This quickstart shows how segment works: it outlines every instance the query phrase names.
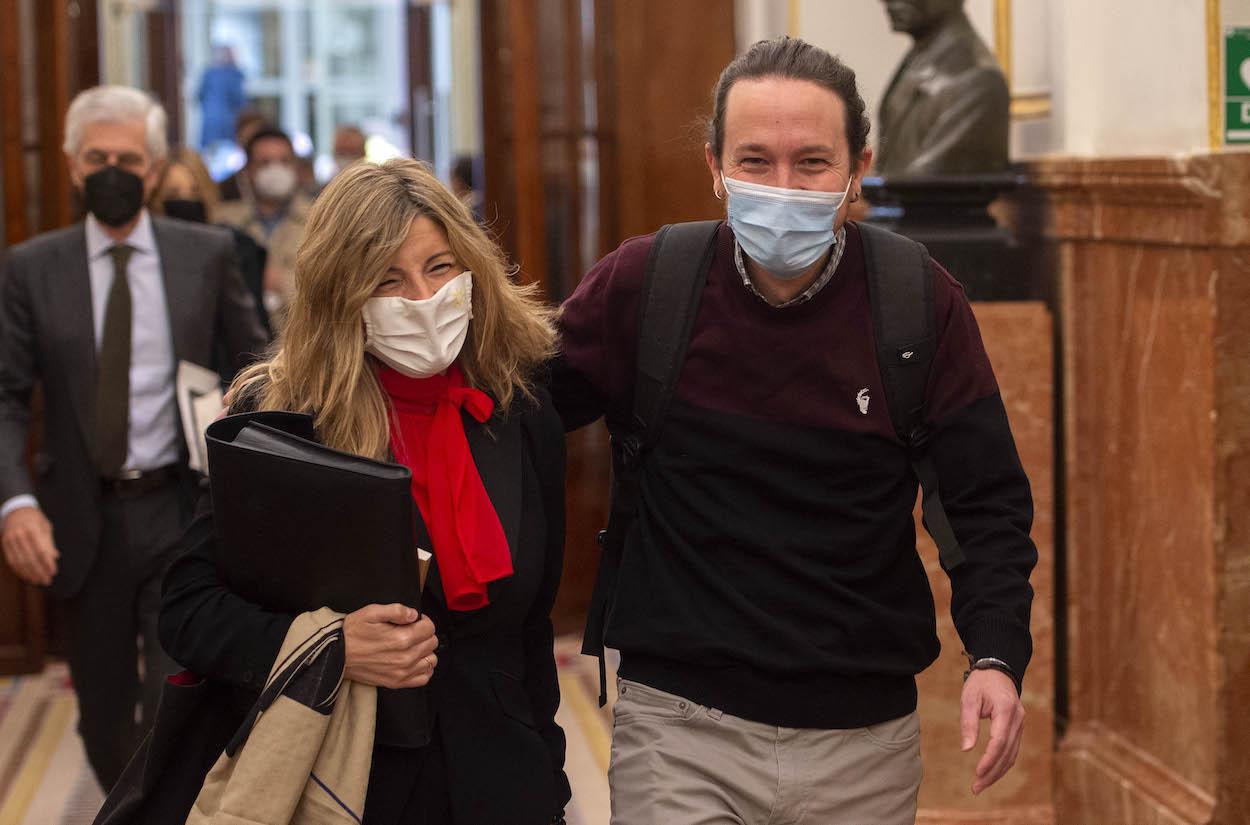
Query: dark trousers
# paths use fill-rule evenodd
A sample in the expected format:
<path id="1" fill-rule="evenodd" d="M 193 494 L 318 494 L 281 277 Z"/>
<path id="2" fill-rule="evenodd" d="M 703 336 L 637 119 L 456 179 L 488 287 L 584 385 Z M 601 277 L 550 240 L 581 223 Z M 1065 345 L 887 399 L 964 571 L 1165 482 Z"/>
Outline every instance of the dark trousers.
<path id="1" fill-rule="evenodd" d="M 436 732 L 428 746 L 413 749 L 381 746 L 375 746 L 363 817 L 363 825 L 452 825 L 444 760 L 440 736 Z"/>
<path id="2" fill-rule="evenodd" d="M 165 487 L 130 498 L 106 493 L 102 501 L 102 529 L 98 556 L 80 592 L 67 601 L 68 658 L 79 707 L 79 728 L 90 764 L 105 791 L 113 786 L 154 717 L 163 679 L 178 668 L 159 646 L 157 627 L 162 575 L 184 528 L 183 503 L 176 482 Z M 142 679 L 140 672 L 139 641 L 142 645 Z M 137 718 L 136 708 L 141 699 L 142 715 Z"/>

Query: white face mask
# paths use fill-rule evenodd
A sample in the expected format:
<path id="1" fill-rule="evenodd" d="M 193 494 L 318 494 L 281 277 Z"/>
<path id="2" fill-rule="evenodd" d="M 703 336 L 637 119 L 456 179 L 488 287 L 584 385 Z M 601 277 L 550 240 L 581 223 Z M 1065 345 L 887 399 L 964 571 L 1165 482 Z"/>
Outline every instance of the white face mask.
<path id="1" fill-rule="evenodd" d="M 275 200 L 284 200 L 292 195 L 298 183 L 296 172 L 290 165 L 283 163 L 270 163 L 257 170 L 254 180 L 255 187 L 258 194 L 265 198 Z"/>
<path id="2" fill-rule="evenodd" d="M 848 181 L 847 187 L 842 193 L 780 188 L 728 178 L 722 174 L 721 178 L 728 197 L 728 221 L 743 252 L 774 276 L 783 280 L 791 280 L 800 276 L 826 253 L 835 241 L 834 225 L 839 211 L 850 190 L 853 180 Z"/>
<path id="3" fill-rule="evenodd" d="M 471 315 L 472 274 L 465 271 L 442 286 L 432 297 L 422 300 L 412 300 L 400 297 L 369 298 L 362 311 L 365 325 L 367 351 L 398 372 L 413 378 L 423 378 L 444 372 L 457 359 L 465 340 Z"/>

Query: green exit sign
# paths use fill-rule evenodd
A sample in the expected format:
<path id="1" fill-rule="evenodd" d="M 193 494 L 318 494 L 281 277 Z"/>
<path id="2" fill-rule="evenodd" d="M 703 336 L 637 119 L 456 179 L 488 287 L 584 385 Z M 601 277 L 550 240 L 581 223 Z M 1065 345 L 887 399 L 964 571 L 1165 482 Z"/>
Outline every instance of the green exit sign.
<path id="1" fill-rule="evenodd" d="M 1230 28 L 1225 30 L 1225 141 L 1229 144 L 1250 144 L 1250 28 Z"/>

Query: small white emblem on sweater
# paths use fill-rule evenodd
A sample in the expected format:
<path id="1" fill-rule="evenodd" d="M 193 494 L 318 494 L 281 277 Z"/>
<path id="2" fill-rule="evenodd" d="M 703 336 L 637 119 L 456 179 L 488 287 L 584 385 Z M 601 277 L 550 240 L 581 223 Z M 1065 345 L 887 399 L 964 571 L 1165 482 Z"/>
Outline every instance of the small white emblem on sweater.
<path id="1" fill-rule="evenodd" d="M 857 394 L 856 399 L 860 413 L 867 416 L 870 401 L 869 388 L 862 388 Z"/>

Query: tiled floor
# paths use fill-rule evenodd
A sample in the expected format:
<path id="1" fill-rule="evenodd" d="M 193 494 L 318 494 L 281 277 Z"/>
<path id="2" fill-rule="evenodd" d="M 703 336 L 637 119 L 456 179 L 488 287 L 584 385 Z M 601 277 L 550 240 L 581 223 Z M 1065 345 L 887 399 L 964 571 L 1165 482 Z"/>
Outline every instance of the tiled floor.
<path id="1" fill-rule="evenodd" d="M 104 798 L 89 769 L 76 731 L 77 711 L 66 667 L 55 662 L 39 675 L 0 679 L 0 825 L 89 825 Z"/>
<path id="2" fill-rule="evenodd" d="M 89 770 L 76 730 L 76 704 L 64 663 L 54 663 L 39 675 L 0 679 L 0 825 L 90 825 L 104 797 Z M 580 640 L 562 637 L 556 644 L 562 700 L 557 719 L 566 732 L 568 743 L 566 767 L 573 789 L 573 802 L 566 814 L 569 825 L 608 825 L 609 798 L 606 777 L 611 728 L 610 705 L 602 710 L 597 706 L 598 676 L 596 660 L 579 655 Z M 610 699 L 614 699 L 614 686 L 610 686 Z"/>

